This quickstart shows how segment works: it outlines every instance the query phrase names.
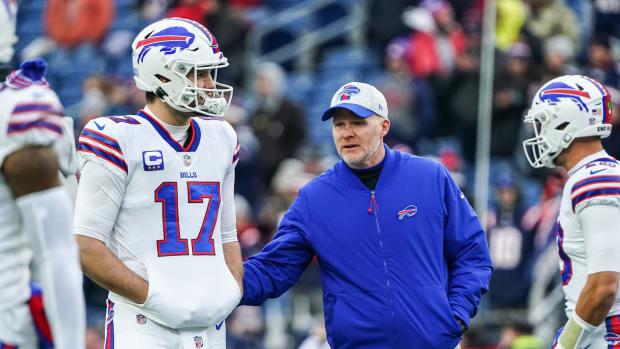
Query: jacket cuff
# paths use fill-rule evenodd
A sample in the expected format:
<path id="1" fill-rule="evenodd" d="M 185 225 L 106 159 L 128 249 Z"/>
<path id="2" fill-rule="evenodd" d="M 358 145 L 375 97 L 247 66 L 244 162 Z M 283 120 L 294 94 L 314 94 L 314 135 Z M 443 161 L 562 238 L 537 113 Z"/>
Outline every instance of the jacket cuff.
<path id="1" fill-rule="evenodd" d="M 462 307 L 457 305 L 452 305 L 452 310 L 453 316 L 457 317 L 463 321 L 466 325 L 468 327 L 469 327 L 470 319 L 469 313 Z"/>

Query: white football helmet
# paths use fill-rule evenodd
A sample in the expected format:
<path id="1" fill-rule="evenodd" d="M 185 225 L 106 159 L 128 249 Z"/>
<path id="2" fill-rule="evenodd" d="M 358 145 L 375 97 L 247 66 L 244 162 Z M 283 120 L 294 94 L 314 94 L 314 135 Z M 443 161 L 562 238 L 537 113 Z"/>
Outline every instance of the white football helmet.
<path id="1" fill-rule="evenodd" d="M 527 158 L 532 167 L 555 167 L 553 161 L 562 151 L 570 145 L 575 138 L 597 136 L 604 138 L 609 136 L 612 128 L 611 121 L 611 102 L 609 93 L 602 84 L 589 77 L 576 75 L 567 75 L 550 80 L 538 90 L 535 96 L 531 107 L 524 119 L 525 124 L 531 123 L 533 127 L 534 137 L 527 139 L 523 142 L 524 150 Z"/>
<path id="2" fill-rule="evenodd" d="M 138 34 L 132 45 L 132 59 L 135 83 L 139 89 L 152 92 L 176 110 L 184 112 L 196 112 L 204 115 L 222 117 L 229 106 L 233 87 L 217 82 L 217 69 L 229 66 L 227 59 L 219 49 L 217 41 L 210 31 L 197 22 L 181 18 L 166 18 L 149 25 Z M 215 84 L 215 88 L 200 88 L 186 76 L 193 71 L 193 81 L 198 81 L 199 71 L 208 71 Z"/>
<path id="3" fill-rule="evenodd" d="M 16 30 L 16 24 L 17 2 L 13 0 L 3 1 L 3 6 L 0 6 L 0 63 L 9 63 L 11 60 L 14 52 L 13 45 L 17 42 L 18 38 L 15 34 Z"/>

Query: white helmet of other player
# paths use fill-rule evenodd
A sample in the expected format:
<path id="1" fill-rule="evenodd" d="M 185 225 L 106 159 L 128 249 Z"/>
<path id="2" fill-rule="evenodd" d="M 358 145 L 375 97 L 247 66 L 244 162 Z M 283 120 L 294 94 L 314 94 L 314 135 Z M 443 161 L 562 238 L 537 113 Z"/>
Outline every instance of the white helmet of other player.
<path id="1" fill-rule="evenodd" d="M 9 63 L 13 56 L 14 51 L 13 46 L 18 40 L 17 36 L 15 35 L 16 27 L 17 4 L 15 0 L 2 0 L 3 4 L 0 7 L 0 64 L 5 63 Z"/>
<path id="2" fill-rule="evenodd" d="M 597 136 L 604 138 L 609 136 L 611 132 L 611 102 L 609 93 L 602 84 L 589 77 L 576 75 L 567 75 L 550 80 L 538 90 L 535 96 L 531 107 L 524 119 L 526 124 L 530 123 L 533 127 L 534 137 L 527 139 L 523 142 L 524 150 L 527 158 L 532 167 L 554 167 L 553 161 L 562 151 L 570 145 L 575 138 Z"/>
<path id="3" fill-rule="evenodd" d="M 217 69 L 229 66 L 227 59 L 219 49 L 217 41 L 210 31 L 197 22 L 180 18 L 166 18 L 149 25 L 138 34 L 132 45 L 132 59 L 135 82 L 138 88 L 145 91 L 153 92 L 174 109 L 184 112 L 196 112 L 204 115 L 222 117 L 229 106 L 233 87 L 217 82 Z M 193 72 L 194 81 L 198 81 L 199 71 L 208 71 L 215 84 L 215 88 L 200 88 L 187 77 L 189 72 Z"/>

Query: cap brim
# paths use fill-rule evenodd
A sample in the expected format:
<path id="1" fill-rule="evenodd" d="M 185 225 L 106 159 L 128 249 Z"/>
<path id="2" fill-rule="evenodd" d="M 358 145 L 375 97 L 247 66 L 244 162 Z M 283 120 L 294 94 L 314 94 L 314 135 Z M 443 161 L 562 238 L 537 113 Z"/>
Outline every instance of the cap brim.
<path id="1" fill-rule="evenodd" d="M 323 113 L 321 120 L 325 121 L 332 117 L 335 109 L 342 108 L 348 109 L 358 116 L 362 118 L 366 118 L 372 116 L 374 112 L 364 107 L 357 104 L 347 103 L 341 103 L 330 108 Z"/>

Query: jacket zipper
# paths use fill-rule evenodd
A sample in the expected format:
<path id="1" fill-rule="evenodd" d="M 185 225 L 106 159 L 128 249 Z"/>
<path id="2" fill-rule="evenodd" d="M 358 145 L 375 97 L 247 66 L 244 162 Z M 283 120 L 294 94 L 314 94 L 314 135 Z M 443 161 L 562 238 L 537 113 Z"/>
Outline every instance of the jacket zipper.
<path id="1" fill-rule="evenodd" d="M 388 270 L 387 263 L 385 256 L 384 250 L 381 230 L 379 225 L 378 214 L 378 204 L 375 195 L 375 190 L 371 190 L 371 197 L 370 206 L 367 213 L 374 213 L 375 220 L 377 232 L 379 236 L 379 243 L 381 250 L 383 256 L 384 256 L 383 260 L 384 270 L 386 277 L 386 284 L 390 295 L 389 299 L 393 326 L 395 325 L 395 316 L 393 308 L 394 307 Z M 393 333 L 395 331 L 395 327 L 393 327 Z M 397 339 L 395 333 L 394 334 L 394 338 Z M 395 346 L 396 346 L 397 341 L 396 339 Z"/>

